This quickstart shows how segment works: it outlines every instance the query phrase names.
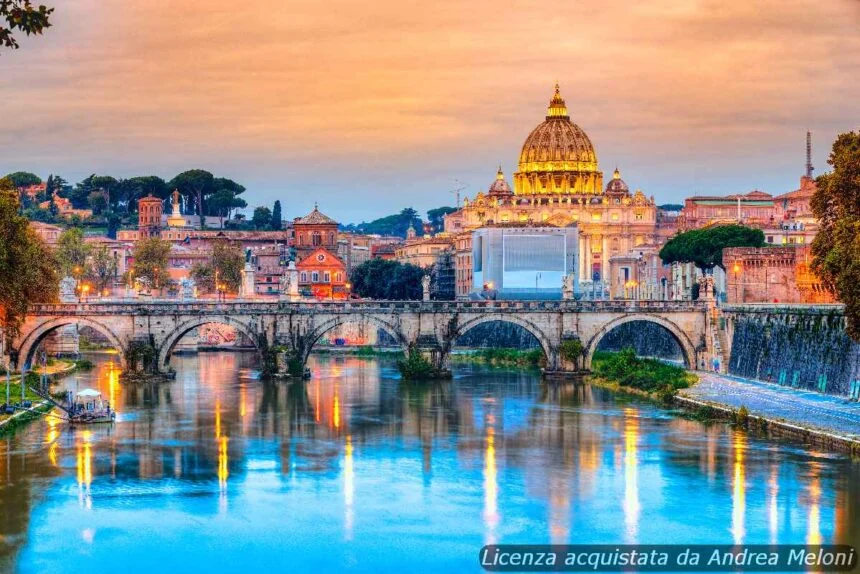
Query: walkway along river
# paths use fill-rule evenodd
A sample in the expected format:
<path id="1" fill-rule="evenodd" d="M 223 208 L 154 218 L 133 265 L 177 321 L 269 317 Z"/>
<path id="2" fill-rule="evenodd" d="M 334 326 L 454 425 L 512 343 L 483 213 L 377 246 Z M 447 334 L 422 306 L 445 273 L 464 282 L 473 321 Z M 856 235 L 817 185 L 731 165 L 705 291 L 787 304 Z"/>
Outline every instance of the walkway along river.
<path id="1" fill-rule="evenodd" d="M 538 373 L 457 364 L 454 381 L 438 385 L 403 384 L 391 359 L 341 356 L 311 356 L 312 380 L 302 384 L 266 384 L 255 378 L 251 354 L 203 353 L 172 358 L 177 380 L 160 386 L 120 386 L 117 367 L 103 356 L 93 372 L 73 374 L 61 383 L 70 388 L 97 386 L 122 414 L 114 425 L 75 429 L 44 419 L 0 441 L 0 571 L 78 573 L 83 564 L 132 572 L 174 570 L 219 572 L 260 568 L 306 571 L 478 571 L 478 548 L 489 542 L 524 543 L 860 543 L 860 463 L 842 455 L 806 449 L 795 443 L 758 437 L 725 424 L 707 425 L 680 417 L 656 405 L 579 383 L 542 384 Z"/>

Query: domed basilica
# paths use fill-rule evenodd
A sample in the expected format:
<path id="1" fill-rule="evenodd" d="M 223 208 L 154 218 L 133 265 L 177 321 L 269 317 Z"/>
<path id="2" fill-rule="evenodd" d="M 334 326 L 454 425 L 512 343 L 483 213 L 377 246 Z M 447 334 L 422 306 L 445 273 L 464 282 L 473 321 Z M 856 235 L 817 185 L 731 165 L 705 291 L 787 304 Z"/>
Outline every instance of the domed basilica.
<path id="1" fill-rule="evenodd" d="M 595 148 L 585 131 L 570 119 L 565 101 L 557 84 L 544 119 L 527 137 L 520 151 L 518 169 L 513 176 L 513 192 L 500 167 L 487 191 L 465 199 L 461 210 L 446 216 L 445 231 L 456 234 L 492 226 L 548 226 L 565 227 L 576 224 L 579 230 L 579 281 L 603 280 L 608 271 L 609 257 L 630 253 L 637 247 L 657 243 L 657 209 L 652 198 L 648 198 L 638 189 L 632 194 L 617 168 L 605 188 Z"/>

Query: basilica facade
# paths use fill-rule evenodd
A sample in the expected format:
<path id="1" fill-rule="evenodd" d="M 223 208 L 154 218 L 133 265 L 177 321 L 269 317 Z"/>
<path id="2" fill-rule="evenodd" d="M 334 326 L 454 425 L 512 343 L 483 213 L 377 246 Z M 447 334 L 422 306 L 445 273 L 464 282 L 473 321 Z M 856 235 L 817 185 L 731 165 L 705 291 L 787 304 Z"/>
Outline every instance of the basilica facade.
<path id="1" fill-rule="evenodd" d="M 603 281 L 608 274 L 610 257 L 631 252 L 640 246 L 659 244 L 663 241 L 658 224 L 658 210 L 652 197 L 647 197 L 638 189 L 632 194 L 617 168 L 605 186 L 594 146 L 585 131 L 571 120 L 557 84 L 544 119 L 527 137 L 520 153 L 518 169 L 513 175 L 513 190 L 500 167 L 494 180 L 486 191 L 464 200 L 462 208 L 445 218 L 445 231 L 464 238 L 476 229 L 495 226 L 578 227 L 578 278 L 580 282 Z M 457 241 L 458 267 L 470 260 L 466 254 L 467 242 Z M 468 287 L 458 280 L 458 295 L 463 296 Z M 465 269 L 458 269 L 458 278 L 466 279 Z"/>

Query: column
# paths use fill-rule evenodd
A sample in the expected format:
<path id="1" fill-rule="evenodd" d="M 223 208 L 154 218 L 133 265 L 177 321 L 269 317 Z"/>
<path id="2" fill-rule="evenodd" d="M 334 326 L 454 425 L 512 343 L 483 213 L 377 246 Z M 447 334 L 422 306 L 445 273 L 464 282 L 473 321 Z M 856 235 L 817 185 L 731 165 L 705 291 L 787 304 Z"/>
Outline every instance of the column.
<path id="1" fill-rule="evenodd" d="M 579 281 L 582 282 L 587 280 L 586 276 L 585 245 L 586 240 L 584 235 L 580 233 L 579 238 L 578 244 L 579 260 Z"/>

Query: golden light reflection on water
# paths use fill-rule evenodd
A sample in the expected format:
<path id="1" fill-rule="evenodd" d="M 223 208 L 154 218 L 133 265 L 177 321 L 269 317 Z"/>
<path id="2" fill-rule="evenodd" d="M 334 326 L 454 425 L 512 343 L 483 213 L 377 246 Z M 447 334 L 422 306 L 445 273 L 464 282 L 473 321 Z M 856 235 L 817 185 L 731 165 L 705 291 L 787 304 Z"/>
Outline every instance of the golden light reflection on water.
<path id="1" fill-rule="evenodd" d="M 351 436 L 347 434 L 344 455 L 344 493 L 345 515 L 344 521 L 345 527 L 345 538 L 351 541 L 353 532 L 353 508 L 354 486 L 353 449 Z"/>
<path id="2" fill-rule="evenodd" d="M 638 536 L 639 519 L 641 508 L 639 499 L 638 476 L 638 444 L 639 436 L 638 411 L 634 408 L 625 408 L 625 424 L 624 428 L 625 450 L 624 458 L 625 476 L 624 510 L 625 520 L 626 542 L 635 543 Z"/>
<path id="3" fill-rule="evenodd" d="M 484 459 L 484 518 L 486 529 L 485 539 L 487 544 L 495 543 L 495 530 L 499 522 L 499 515 L 497 505 L 498 488 L 497 481 L 496 453 L 495 444 L 495 418 L 493 414 L 487 414 L 485 455 Z"/>
<path id="4" fill-rule="evenodd" d="M 221 400 L 216 398 L 215 413 L 215 436 L 218 447 L 218 463 L 217 474 L 219 485 L 219 512 L 224 513 L 227 509 L 227 482 L 229 473 L 228 436 L 222 436 L 221 415 Z"/>
<path id="5" fill-rule="evenodd" d="M 92 434 L 90 430 L 81 431 L 80 438 L 77 444 L 76 460 L 77 480 L 79 491 L 79 505 L 88 510 L 92 508 L 92 502 L 90 488 L 93 476 L 92 469 L 92 451 L 91 442 Z"/>
<path id="6" fill-rule="evenodd" d="M 768 496 L 769 500 L 768 507 L 768 520 L 770 535 L 770 540 L 772 544 L 777 544 L 779 535 L 778 525 L 779 513 L 778 501 L 779 487 L 779 466 L 776 464 L 772 464 L 768 484 Z"/>
<path id="7" fill-rule="evenodd" d="M 810 466 L 811 475 L 808 489 L 809 497 L 808 519 L 807 532 L 807 543 L 811 545 L 822 544 L 822 536 L 820 526 L 821 514 L 820 504 L 821 500 L 820 467 L 818 463 L 811 463 Z"/>
<path id="8" fill-rule="evenodd" d="M 52 466 L 57 467 L 58 465 L 58 454 L 57 456 L 58 447 L 57 440 L 59 436 L 58 424 L 61 422 L 59 417 L 52 411 L 45 417 L 47 426 L 47 430 L 45 442 L 49 445 L 48 456 Z"/>
<path id="9" fill-rule="evenodd" d="M 733 483 L 732 506 L 732 533 L 735 544 L 742 544 L 745 537 L 745 517 L 746 505 L 745 472 L 745 451 L 747 447 L 747 438 L 743 431 L 735 430 L 733 438 L 733 450 L 734 464 Z"/>

